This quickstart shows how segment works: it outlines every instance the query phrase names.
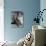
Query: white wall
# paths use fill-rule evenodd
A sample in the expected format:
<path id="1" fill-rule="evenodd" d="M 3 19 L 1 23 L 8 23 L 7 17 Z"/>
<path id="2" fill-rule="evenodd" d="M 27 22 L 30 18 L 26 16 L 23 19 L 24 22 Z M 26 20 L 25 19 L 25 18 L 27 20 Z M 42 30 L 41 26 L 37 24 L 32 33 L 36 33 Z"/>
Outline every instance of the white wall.
<path id="1" fill-rule="evenodd" d="M 40 7 L 41 11 L 44 9 L 46 9 L 46 0 L 40 0 Z M 41 25 L 46 26 L 46 11 L 44 11 L 43 14 L 43 16 L 42 16 L 44 20 L 45 21 L 41 22 Z"/>
<path id="2" fill-rule="evenodd" d="M 40 0 L 40 8 L 41 10 L 46 9 L 46 0 Z M 39 24 L 42 25 L 46 27 L 46 10 L 43 14 L 43 17 L 44 21 Z M 46 42 L 45 41 L 45 43 L 46 43 Z"/>
<path id="3" fill-rule="evenodd" d="M 0 42 L 4 41 L 4 7 L 3 9 L 4 4 L 3 1 L 5 0 L 0 0 Z"/>

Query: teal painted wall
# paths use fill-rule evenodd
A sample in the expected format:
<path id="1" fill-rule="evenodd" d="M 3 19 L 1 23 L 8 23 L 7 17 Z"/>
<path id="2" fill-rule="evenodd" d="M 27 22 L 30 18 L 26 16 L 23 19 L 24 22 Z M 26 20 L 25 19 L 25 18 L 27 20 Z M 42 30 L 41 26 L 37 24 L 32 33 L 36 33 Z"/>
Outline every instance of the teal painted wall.
<path id="1" fill-rule="evenodd" d="M 33 18 L 37 16 L 37 15 L 34 13 L 38 11 L 39 8 L 40 10 L 40 0 L 5 0 L 4 6 L 5 4 L 4 15 L 4 32 L 5 38 L 4 36 L 5 40 L 10 41 L 17 41 L 21 38 L 25 36 L 30 30 L 31 32 L 32 26 L 32 22 Z M 19 10 L 24 12 L 24 27 L 22 28 L 12 28 L 11 21 L 11 11 L 13 10 Z"/>

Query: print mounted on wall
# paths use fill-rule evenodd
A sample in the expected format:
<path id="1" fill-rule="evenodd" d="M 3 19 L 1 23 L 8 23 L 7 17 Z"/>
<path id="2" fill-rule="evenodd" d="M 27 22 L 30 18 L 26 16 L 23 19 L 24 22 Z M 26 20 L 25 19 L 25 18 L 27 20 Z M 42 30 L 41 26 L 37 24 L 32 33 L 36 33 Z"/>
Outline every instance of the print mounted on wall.
<path id="1" fill-rule="evenodd" d="M 12 11 L 11 14 L 12 12 L 11 21 L 12 19 L 11 23 L 13 26 L 18 27 L 23 27 L 24 23 L 24 13 L 21 11 Z"/>

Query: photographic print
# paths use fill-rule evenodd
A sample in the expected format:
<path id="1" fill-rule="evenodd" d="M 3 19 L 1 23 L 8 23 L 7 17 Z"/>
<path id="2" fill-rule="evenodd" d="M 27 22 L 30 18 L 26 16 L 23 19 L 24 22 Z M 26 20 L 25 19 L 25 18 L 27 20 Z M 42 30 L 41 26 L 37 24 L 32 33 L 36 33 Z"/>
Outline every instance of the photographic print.
<path id="1" fill-rule="evenodd" d="M 16 27 L 23 27 L 24 23 L 24 13 L 21 11 L 12 11 L 11 14 L 12 14 L 11 19 L 13 21 L 10 23 Z"/>

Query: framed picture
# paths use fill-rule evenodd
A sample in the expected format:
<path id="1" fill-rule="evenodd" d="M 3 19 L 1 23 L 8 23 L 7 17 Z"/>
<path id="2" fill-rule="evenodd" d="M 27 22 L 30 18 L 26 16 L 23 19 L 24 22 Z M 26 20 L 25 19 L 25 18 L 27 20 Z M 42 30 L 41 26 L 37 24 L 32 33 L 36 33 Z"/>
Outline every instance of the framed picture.
<path id="1" fill-rule="evenodd" d="M 11 23 L 14 27 L 23 27 L 24 23 L 24 13 L 21 11 L 12 11 L 11 14 L 12 14 L 11 19 L 12 20 Z"/>

